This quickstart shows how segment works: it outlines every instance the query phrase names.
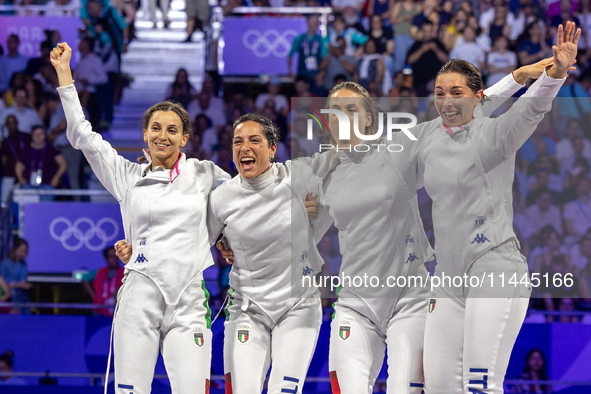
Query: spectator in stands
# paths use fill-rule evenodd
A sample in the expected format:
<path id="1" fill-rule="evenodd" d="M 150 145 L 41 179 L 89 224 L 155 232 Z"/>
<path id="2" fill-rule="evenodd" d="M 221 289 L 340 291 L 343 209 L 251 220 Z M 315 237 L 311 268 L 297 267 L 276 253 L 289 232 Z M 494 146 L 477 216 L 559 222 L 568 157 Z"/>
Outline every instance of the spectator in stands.
<path id="1" fill-rule="evenodd" d="M 511 31 L 511 26 L 508 22 L 509 17 L 507 16 L 510 14 L 507 6 L 503 5 L 497 5 L 494 10 L 494 18 L 491 23 L 488 29 L 491 42 L 493 42 L 500 36 L 508 38 Z"/>
<path id="2" fill-rule="evenodd" d="M 15 173 L 18 181 L 23 188 L 38 189 L 54 189 L 58 187 L 63 174 L 67 169 L 67 164 L 63 156 L 52 145 L 47 143 L 45 129 L 40 125 L 34 127 L 31 133 L 31 143 L 22 150 L 17 161 L 15 168 Z M 52 196 L 41 196 L 41 200 L 49 201 L 53 200 Z"/>
<path id="3" fill-rule="evenodd" d="M 2 94 L 6 91 L 7 91 L 9 87 L 8 84 L 9 80 L 7 77 L 6 73 L 2 59 L 4 56 L 4 50 L 1 44 L 0 45 L 0 94 Z"/>
<path id="4" fill-rule="evenodd" d="M 119 57 L 127 51 L 127 41 L 129 37 L 125 36 L 128 32 L 125 21 L 118 11 L 107 3 L 104 3 L 100 0 L 88 0 L 87 6 L 87 10 L 89 18 L 86 21 L 91 38 L 100 40 L 104 44 L 110 44 Z"/>
<path id="5" fill-rule="evenodd" d="M 390 21 L 391 17 L 392 9 L 392 3 L 388 0 L 370 0 L 367 9 L 367 15 L 371 19 L 374 15 L 379 17 L 382 24 L 389 27 L 391 23 Z"/>
<path id="6" fill-rule="evenodd" d="M 419 14 L 420 8 L 415 0 L 402 0 L 395 3 L 392 9 L 391 22 L 395 30 L 394 43 L 395 41 L 394 49 L 395 53 L 394 58 L 394 68 L 393 72 L 401 71 L 406 63 L 406 57 L 407 53 L 414 41 L 411 35 L 412 22 L 415 16 Z"/>
<path id="7" fill-rule="evenodd" d="M 93 129 L 99 129 L 98 125 L 100 121 L 100 110 L 97 103 L 95 94 L 97 90 L 97 86 L 108 83 L 108 77 L 104 66 L 100 57 L 93 53 L 95 43 L 93 39 L 89 37 L 84 37 L 80 42 L 78 48 L 81 54 L 81 58 L 76 67 L 74 74 L 75 82 L 82 106 L 89 111 L 90 121 L 93 125 Z M 89 2 L 97 2 L 92 0 Z"/>
<path id="8" fill-rule="evenodd" d="M 575 241 L 578 241 L 591 227 L 591 181 L 587 179 L 581 179 L 578 184 L 576 189 L 577 199 L 564 205 L 564 221 L 566 234 Z"/>
<path id="9" fill-rule="evenodd" d="M 228 124 L 221 129 L 218 135 L 219 144 L 214 150 L 211 160 L 221 168 L 232 176 L 239 174 L 233 162 L 232 153 L 232 131 L 233 129 L 231 124 Z"/>
<path id="10" fill-rule="evenodd" d="M 209 154 L 203 149 L 202 144 L 202 134 L 194 133 L 193 138 L 191 142 L 190 151 L 186 152 L 188 158 L 196 158 L 200 160 L 209 160 Z"/>
<path id="11" fill-rule="evenodd" d="M 586 31 L 585 27 L 581 25 L 579 19 L 575 16 L 573 11 L 573 7 L 570 0 L 559 0 L 560 14 L 550 17 L 549 23 L 549 36 L 555 36 L 557 32 L 558 27 L 561 23 L 564 27 L 567 21 L 571 21 L 575 22 L 577 26 L 581 26 L 582 28 L 581 41 L 579 45 L 580 50 L 582 44 L 584 50 L 586 43 L 585 35 L 586 37 Z"/>
<path id="12" fill-rule="evenodd" d="M 532 251 L 529 260 L 529 264 L 534 266 L 531 267 L 532 272 L 543 274 L 549 271 L 552 263 L 551 261 L 554 256 L 563 256 L 568 265 L 570 262 L 570 256 L 568 252 L 568 248 L 562 244 L 562 238 L 560 235 L 552 225 L 547 225 L 539 232 L 539 243 Z"/>
<path id="13" fill-rule="evenodd" d="M 582 320 L 580 315 L 571 315 L 570 313 L 575 312 L 578 308 L 578 303 L 576 298 L 560 298 L 553 301 L 558 304 L 557 309 L 560 312 L 565 312 L 570 314 L 564 314 L 557 317 L 559 318 L 553 320 L 561 323 L 578 323 Z"/>
<path id="14" fill-rule="evenodd" d="M 302 156 L 302 152 L 304 152 L 303 156 L 310 156 L 314 153 L 318 151 L 319 141 L 315 133 L 310 141 L 308 138 L 307 133 L 307 119 L 298 116 L 293 122 L 289 136 L 292 146 L 294 142 L 297 144 L 299 156 L 292 156 L 292 158 L 298 157 Z"/>
<path id="15" fill-rule="evenodd" d="M 476 37 L 476 32 L 472 27 L 468 26 L 464 29 L 463 36 L 463 43 L 456 44 L 450 51 L 450 58 L 455 59 L 459 59 L 468 61 L 476 66 L 480 69 L 484 69 L 485 53 L 482 47 L 475 41 Z"/>
<path id="16" fill-rule="evenodd" d="M 110 308 L 105 308 L 95 309 L 94 312 L 100 315 L 109 316 L 113 316 L 114 308 L 116 304 L 117 292 L 122 285 L 122 281 L 124 274 L 124 268 L 120 266 L 119 258 L 117 256 L 114 247 L 108 247 L 102 251 L 107 266 L 92 271 L 83 277 L 85 290 L 90 294 L 94 304 L 101 305 L 106 305 Z"/>
<path id="17" fill-rule="evenodd" d="M 315 78 L 319 71 L 319 66 L 327 51 L 324 43 L 324 39 L 317 33 L 319 26 L 319 16 L 315 14 L 309 14 L 307 17 L 308 28 L 307 32 L 295 38 L 290 52 L 288 56 L 288 68 L 290 76 L 293 76 L 292 57 L 298 52 L 297 76 L 306 76 L 310 84 L 310 89 L 317 94 L 323 94 L 321 87 L 317 87 Z"/>
<path id="18" fill-rule="evenodd" d="M 58 85 L 57 75 L 51 64 L 42 64 L 39 71 L 33 76 L 35 81 L 38 81 L 42 87 L 43 93 L 55 93 L 56 89 Z"/>
<path id="19" fill-rule="evenodd" d="M 34 79 L 30 76 L 26 74 L 25 83 L 25 88 L 27 92 L 27 101 L 26 105 L 35 111 L 42 120 L 45 116 L 46 108 L 45 103 L 43 99 L 44 91 L 42 83 L 38 80 Z"/>
<path id="20" fill-rule="evenodd" d="M 577 119 L 569 119 L 566 125 L 566 134 L 568 138 L 565 138 L 559 141 L 556 145 L 556 156 L 557 160 L 561 161 L 575 156 L 575 152 L 574 148 L 575 140 L 582 137 L 580 121 Z M 582 143 L 582 157 L 591 160 L 591 142 L 585 138 L 580 139 Z"/>
<path id="21" fill-rule="evenodd" d="M 376 44 L 374 40 L 368 40 L 364 46 L 364 53 L 359 65 L 358 83 L 365 88 L 368 89 L 371 82 L 374 82 L 376 87 L 378 90 L 378 96 L 383 96 L 383 91 L 385 90 L 389 92 L 391 85 L 391 80 L 385 66 L 380 53 L 376 53 Z M 384 82 L 386 82 L 386 87 L 382 86 Z M 389 83 L 385 80 L 389 78 Z"/>
<path id="22" fill-rule="evenodd" d="M 570 254 L 572 267 L 578 271 L 577 274 L 580 273 L 582 274 L 576 276 L 580 278 L 585 278 L 586 281 L 591 280 L 591 276 L 588 276 L 587 268 L 591 268 L 590 264 L 591 262 L 591 235 L 588 231 L 571 249 Z M 591 287 L 588 288 L 591 290 Z"/>
<path id="23" fill-rule="evenodd" d="M 0 124 L 5 124 L 7 117 L 12 115 L 18 120 L 18 129 L 20 132 L 30 134 L 33 126 L 42 123 L 40 118 L 36 111 L 28 107 L 27 104 L 29 97 L 26 88 L 18 88 L 14 91 L 15 105 L 6 109 L 1 117 Z"/>
<path id="24" fill-rule="evenodd" d="M 546 373 L 546 361 L 543 352 L 539 349 L 532 349 L 527 354 L 523 373 L 516 378 L 522 380 L 541 381 L 547 381 L 549 379 Z M 551 393 L 553 388 L 549 385 L 543 384 L 525 384 L 519 385 L 510 386 L 510 393 L 515 394 L 532 394 Z"/>
<path id="25" fill-rule="evenodd" d="M 382 20 L 376 14 L 370 18 L 370 29 L 368 33 L 369 39 L 374 41 L 376 48 L 376 53 L 382 54 L 382 59 L 389 75 L 392 76 L 394 72 L 394 63 L 393 54 L 389 48 L 394 46 L 393 35 L 394 35 L 392 30 L 389 26 L 387 27 L 382 24 Z"/>
<path id="26" fill-rule="evenodd" d="M 495 42 L 492 53 L 491 51 L 487 57 L 487 62 L 489 75 L 487 81 L 487 86 L 491 86 L 500 81 L 503 77 L 517 68 L 517 57 L 514 51 L 507 50 L 508 42 L 507 38 L 503 36 L 499 36 Z"/>
<path id="27" fill-rule="evenodd" d="M 46 40 L 41 42 L 40 47 L 41 55 L 37 58 L 33 58 L 29 60 L 25 72 L 27 74 L 33 76 L 39 72 L 42 65 L 47 64 L 51 66 L 49 59 L 49 55 L 52 49 L 52 43 Z"/>
<path id="28" fill-rule="evenodd" d="M 411 29 L 411 36 L 413 40 L 418 41 L 424 40 L 424 33 L 422 30 L 422 25 L 424 21 L 429 21 L 433 24 L 433 28 L 429 35 L 428 40 L 436 36 L 439 30 L 440 25 L 439 4 L 437 0 L 424 0 L 421 12 L 413 17 Z M 408 50 L 407 55 L 408 57 Z"/>
<path id="29" fill-rule="evenodd" d="M 591 98 L 576 78 L 581 74 L 578 69 L 573 72 L 571 70 L 571 75 L 565 82 L 558 92 L 555 104 L 557 107 L 558 118 L 556 124 L 559 137 L 564 138 L 568 136 L 563 132 L 567 127 L 567 123 L 572 119 L 578 120 L 580 125 L 584 127 L 585 137 L 591 138 L 591 124 L 588 123 L 591 121 Z"/>
<path id="30" fill-rule="evenodd" d="M 518 47 L 517 51 L 520 65 L 526 65 L 535 63 L 549 56 L 549 48 L 544 37 L 544 33 L 537 22 L 532 22 L 526 26 L 525 32 L 522 35 L 518 40 Z"/>
<path id="31" fill-rule="evenodd" d="M 544 153 L 551 155 L 555 155 L 556 151 L 556 147 L 554 141 L 550 138 L 548 136 L 551 126 L 550 121 L 550 117 L 546 116 L 538 125 L 535 131 L 532 135 L 523 145 L 519 151 L 522 159 L 531 164 L 531 163 L 535 162 L 539 154 Z M 553 102 L 556 103 L 557 99 Z"/>
<path id="32" fill-rule="evenodd" d="M 281 84 L 278 75 L 271 75 L 268 80 L 266 84 L 267 93 L 262 93 L 257 96 L 255 102 L 255 107 L 257 112 L 261 112 L 265 106 L 265 104 L 269 99 L 273 100 L 274 104 L 274 108 L 277 112 L 281 114 L 286 117 L 289 109 L 289 104 L 288 100 L 286 96 L 279 93 L 281 88 Z M 322 64 L 324 64 L 326 58 L 324 58 L 320 66 L 321 71 L 322 69 Z"/>
<path id="33" fill-rule="evenodd" d="M 537 16 L 538 9 L 536 4 L 534 4 L 533 0 L 520 0 L 521 6 L 519 9 L 508 15 L 509 19 L 513 14 L 514 18 L 513 23 L 508 23 L 511 27 L 511 31 L 509 34 L 509 39 L 512 45 L 516 42 L 518 38 L 522 35 L 525 30 L 526 26 L 533 22 L 537 22 L 544 32 L 546 27 L 544 22 Z"/>
<path id="34" fill-rule="evenodd" d="M 216 129 L 226 124 L 227 122 L 226 112 L 222 100 L 214 100 L 210 93 L 203 90 L 198 94 L 197 98 L 192 101 L 187 108 L 187 111 L 192 119 L 194 119 L 200 114 L 204 114 L 212 121 L 213 125 Z"/>
<path id="35" fill-rule="evenodd" d="M 13 361 L 14 353 L 11 351 L 6 351 L 4 354 L 0 355 L 0 372 L 13 372 Z M 0 377 L 0 385 L 13 386 L 20 386 L 27 385 L 27 382 L 23 378 L 19 377 L 11 377 L 5 376 L 7 377 Z"/>
<path id="36" fill-rule="evenodd" d="M 28 272 L 25 260 L 28 254 L 28 244 L 23 238 L 14 238 L 12 247 L 7 257 L 0 265 L 0 276 L 4 278 L 9 287 L 11 296 L 11 301 L 17 303 L 29 302 L 29 297 L 28 292 L 32 287 L 31 283 L 27 282 Z M 10 313 L 29 313 L 29 308 L 13 308 Z"/>
<path id="37" fill-rule="evenodd" d="M 591 174 L 591 163 L 586 158 L 582 157 L 582 152 L 583 148 L 582 137 L 577 137 L 574 142 L 574 148 L 575 152 L 572 157 L 567 158 L 561 162 L 561 176 L 564 181 L 564 191 L 562 197 L 564 203 L 572 201 L 576 199 L 576 190 L 580 180 L 589 178 Z"/>
<path id="38" fill-rule="evenodd" d="M 526 215 L 528 221 L 534 233 L 539 233 L 541 229 L 548 225 L 552 225 L 555 230 L 561 235 L 563 234 L 562 225 L 562 220 L 560 210 L 558 207 L 552 204 L 552 194 L 550 190 L 546 189 L 542 189 L 537 191 L 536 203 L 527 208 Z"/>
<path id="39" fill-rule="evenodd" d="M 320 71 L 317 77 L 317 84 L 321 83 L 324 89 L 328 92 L 334 85 L 334 80 L 337 75 L 344 75 L 345 80 L 352 80 L 357 71 L 357 59 L 353 56 L 345 55 L 346 41 L 344 37 L 338 37 L 335 43 L 330 45 L 328 55 L 324 57 L 320 65 Z"/>
<path id="40" fill-rule="evenodd" d="M 2 167 L 2 180 L 0 204 L 3 206 L 7 201 L 14 187 L 16 181 L 15 166 L 18 158 L 26 146 L 30 145 L 31 139 L 30 134 L 22 133 L 18 131 L 18 119 L 13 115 L 8 115 L 5 121 L 5 127 L 8 133 L 6 138 L 2 140 L 0 147 L 0 159 Z"/>
<path id="41" fill-rule="evenodd" d="M 545 185 L 552 191 L 559 193 L 563 193 L 563 181 L 559 174 L 558 163 L 550 155 L 543 153 L 538 155 L 536 160 L 530 167 L 530 176 L 528 179 L 528 185 L 530 192 L 536 192 Z M 538 174 L 541 172 L 548 172 L 548 181 L 540 184 Z"/>
<path id="42" fill-rule="evenodd" d="M 25 88 L 26 77 L 26 73 L 15 73 L 12 77 L 9 82 L 9 89 L 4 92 L 3 98 L 7 108 L 15 104 L 15 93 L 16 89 L 21 88 Z"/>
<path id="43" fill-rule="evenodd" d="M 194 124 L 194 134 L 198 134 L 201 136 L 201 140 L 199 146 L 206 152 L 208 156 L 211 156 L 213 149 L 218 143 L 218 131 L 212 126 L 212 122 L 207 116 L 203 114 L 199 114 L 195 119 Z"/>
<path id="44" fill-rule="evenodd" d="M 411 65 L 413 70 L 413 86 L 416 92 L 419 97 L 426 97 L 428 93 L 427 84 L 434 79 L 437 73 L 442 66 L 448 59 L 448 54 L 446 49 L 442 43 L 436 38 L 434 38 L 435 31 L 435 27 L 431 21 L 425 20 L 421 25 L 421 30 L 420 39 L 415 42 L 410 49 L 407 56 L 407 63 Z"/>
<path id="45" fill-rule="evenodd" d="M 184 68 L 180 68 L 175 76 L 175 80 L 167 89 L 165 97 L 165 100 L 173 100 L 178 102 L 183 105 L 187 109 L 191 101 L 197 97 L 197 92 L 189 81 L 187 72 Z"/>
<path id="46" fill-rule="evenodd" d="M 7 47 L 8 53 L 3 55 L 1 60 L 3 65 L 6 80 L 10 80 L 13 74 L 19 72 L 23 72 L 26 70 L 29 59 L 26 57 L 18 53 L 18 49 L 20 42 L 19 36 L 12 34 L 7 38 Z"/>
<path id="47" fill-rule="evenodd" d="M 461 36 L 462 33 L 467 25 L 467 21 L 468 17 L 464 11 L 460 9 L 452 18 L 449 24 L 443 28 L 439 34 L 442 42 L 445 46 L 447 50 L 451 50 L 455 46 L 457 41 Z"/>
<path id="48" fill-rule="evenodd" d="M 81 151 L 72 147 L 66 136 L 66 129 L 67 125 L 64 111 L 58 96 L 54 94 L 48 94 L 47 99 L 49 116 L 48 141 L 56 147 L 64 158 L 67 164 L 67 172 L 69 184 L 69 188 L 74 189 L 81 189 L 80 173 L 83 155 Z"/>
<path id="49" fill-rule="evenodd" d="M 208 24 L 210 9 L 207 0 L 187 0 L 185 6 L 185 11 L 187 18 L 187 37 L 184 42 L 191 42 L 193 32 L 197 29 L 201 30 L 205 26 Z M 239 1 L 232 0 L 228 2 L 228 6 L 238 6 L 242 5 Z M 231 2 L 235 1 L 235 3 Z"/>
<path id="50" fill-rule="evenodd" d="M 246 96 L 245 91 L 243 86 L 239 85 L 234 85 L 231 93 L 230 100 L 228 101 L 226 113 L 227 113 L 227 118 L 231 117 L 234 110 L 238 109 L 242 115 L 247 113 L 254 112 L 254 105 L 251 99 Z"/>
<path id="51" fill-rule="evenodd" d="M 585 48 L 587 49 L 591 48 L 591 0 L 579 0 L 579 4 L 578 11 L 576 15 L 580 22 L 581 22 L 582 36 L 581 38 L 584 38 Z"/>

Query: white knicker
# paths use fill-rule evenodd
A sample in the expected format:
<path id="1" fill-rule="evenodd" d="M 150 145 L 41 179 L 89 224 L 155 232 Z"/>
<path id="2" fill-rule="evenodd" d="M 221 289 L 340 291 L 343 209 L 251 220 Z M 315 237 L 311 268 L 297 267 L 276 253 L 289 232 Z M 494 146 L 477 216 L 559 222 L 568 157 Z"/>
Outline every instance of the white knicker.
<path id="1" fill-rule="evenodd" d="M 184 291 L 177 305 L 167 305 L 160 291 L 151 279 L 131 270 L 123 286 L 121 297 L 114 323 L 115 389 L 116 394 L 150 394 L 155 365 L 161 350 L 173 393 L 195 393 L 204 394 L 209 392 L 212 334 L 210 328 L 210 319 L 211 313 L 207 304 L 208 294 L 201 279 L 195 281 Z"/>
<path id="2" fill-rule="evenodd" d="M 226 394 L 261 393 L 269 367 L 272 361 L 272 366 L 267 389 L 267 393 L 282 393 L 301 394 L 308 369 L 314 352 L 322 320 L 321 300 L 318 296 L 298 299 L 290 309 L 275 323 L 258 305 L 234 291 L 227 312 L 227 319 L 225 323 L 224 354 L 224 363 L 226 386 Z"/>

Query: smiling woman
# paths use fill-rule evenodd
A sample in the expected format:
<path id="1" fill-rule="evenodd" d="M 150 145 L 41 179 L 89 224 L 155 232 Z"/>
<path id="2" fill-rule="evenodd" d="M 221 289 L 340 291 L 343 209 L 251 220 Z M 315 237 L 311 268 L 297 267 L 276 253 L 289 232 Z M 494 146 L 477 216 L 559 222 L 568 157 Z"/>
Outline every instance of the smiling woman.
<path id="1" fill-rule="evenodd" d="M 236 120 L 233 127 L 233 157 L 240 174 L 213 192 L 209 202 L 208 221 L 211 243 L 215 242 L 222 230 L 227 240 L 227 247 L 233 251 L 233 265 L 230 275 L 229 305 L 226 311 L 224 350 L 224 367 L 227 393 L 261 393 L 271 360 L 272 366 L 268 384 L 268 393 L 300 393 L 314 351 L 322 320 L 321 305 L 318 289 L 310 285 L 304 286 L 303 279 L 319 274 L 322 261 L 314 242 L 313 230 L 310 226 L 307 209 L 311 202 L 305 200 L 310 193 L 317 190 L 322 178 L 338 163 L 333 151 L 283 163 L 272 163 L 277 146 L 278 133 L 271 120 L 258 114 L 247 114 Z"/>
<path id="2" fill-rule="evenodd" d="M 192 132 L 188 114 L 180 105 L 168 102 L 158 104 L 147 110 L 142 123 L 144 140 L 148 145 L 144 164 L 133 163 L 120 156 L 100 134 L 93 132 L 82 111 L 69 66 L 71 50 L 67 44 L 61 42 L 52 52 L 50 58 L 59 78 L 59 91 L 67 122 L 67 137 L 74 148 L 82 150 L 98 179 L 120 203 L 126 240 L 136 246 L 127 265 L 114 316 L 115 392 L 119 394 L 135 393 L 144 394 L 151 392 L 151 384 L 158 355 L 161 350 L 173 393 L 208 393 L 211 356 L 211 312 L 208 307 L 208 293 L 204 285 L 202 271 L 213 263 L 211 255 L 206 224 L 207 203 L 210 191 L 231 177 L 211 162 L 188 159 L 180 150 L 187 142 Z"/>

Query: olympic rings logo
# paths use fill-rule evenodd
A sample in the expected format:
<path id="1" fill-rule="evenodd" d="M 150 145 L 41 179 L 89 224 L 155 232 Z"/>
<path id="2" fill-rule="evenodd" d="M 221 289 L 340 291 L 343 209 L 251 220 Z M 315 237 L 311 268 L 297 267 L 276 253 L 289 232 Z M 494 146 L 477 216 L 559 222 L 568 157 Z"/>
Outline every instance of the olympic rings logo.
<path id="1" fill-rule="evenodd" d="M 110 241 L 115 239 L 119 232 L 119 228 L 118 224 L 114 219 L 107 217 L 100 219 L 96 224 L 90 218 L 84 217 L 79 218 L 73 223 L 68 219 L 64 217 L 58 217 L 53 220 L 49 227 L 49 232 L 53 239 L 60 242 L 65 249 L 69 251 L 76 251 L 82 248 L 83 245 L 92 251 L 102 251 Z M 112 233 L 108 234 L 102 227 L 106 224 L 110 224 L 113 228 Z M 56 231 L 59 224 L 65 224 L 66 228 L 62 230 L 60 235 Z M 73 237 L 78 242 L 72 245 L 67 242 Z M 100 244 L 93 244 L 89 242 L 96 238 L 100 240 Z M 84 231 L 79 228 L 83 224 L 88 225 L 88 229 Z"/>
<path id="2" fill-rule="evenodd" d="M 239 325 L 238 328 L 239 330 L 243 330 L 247 329 L 245 330 L 249 329 L 249 326 L 248 325 Z"/>
<path id="3" fill-rule="evenodd" d="M 246 48 L 252 51 L 254 55 L 261 58 L 265 58 L 272 54 L 277 57 L 282 58 L 286 57 L 291 50 L 293 39 L 299 35 L 295 30 L 290 29 L 280 33 L 276 30 L 272 29 L 268 30 L 263 33 L 254 29 L 250 29 L 245 32 L 243 36 L 243 43 Z"/>
<path id="4" fill-rule="evenodd" d="M 344 325 L 351 325 L 351 321 L 345 320 L 343 320 L 339 322 L 341 323 L 339 324 Z"/>

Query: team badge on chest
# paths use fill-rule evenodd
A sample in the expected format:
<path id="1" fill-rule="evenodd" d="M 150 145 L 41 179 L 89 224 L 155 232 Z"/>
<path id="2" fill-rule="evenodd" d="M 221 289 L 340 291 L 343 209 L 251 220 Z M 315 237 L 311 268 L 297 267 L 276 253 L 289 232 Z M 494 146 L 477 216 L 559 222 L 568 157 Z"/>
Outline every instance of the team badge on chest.
<path id="1" fill-rule="evenodd" d="M 247 325 L 242 325 L 238 326 L 238 328 L 237 337 L 240 343 L 247 343 L 250 337 L 249 330 L 249 326 Z"/>

